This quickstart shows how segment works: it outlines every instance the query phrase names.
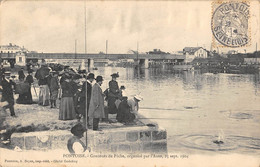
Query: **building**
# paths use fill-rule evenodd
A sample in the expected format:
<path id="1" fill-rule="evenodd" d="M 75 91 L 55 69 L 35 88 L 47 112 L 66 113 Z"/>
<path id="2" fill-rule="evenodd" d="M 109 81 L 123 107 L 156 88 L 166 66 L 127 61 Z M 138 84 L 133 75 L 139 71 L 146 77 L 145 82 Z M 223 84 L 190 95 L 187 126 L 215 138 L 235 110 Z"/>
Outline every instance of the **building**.
<path id="1" fill-rule="evenodd" d="M 186 57 L 186 63 L 190 62 L 195 58 L 207 58 L 208 56 L 207 50 L 201 47 L 186 47 L 183 49 L 183 53 Z"/>
<path id="2" fill-rule="evenodd" d="M 230 55 L 231 54 L 238 54 L 238 51 L 234 50 L 230 50 L 226 53 Z"/>
<path id="3" fill-rule="evenodd" d="M 8 44 L 10 45 L 0 45 L 0 53 L 17 53 L 19 52 L 28 53 L 29 51 L 23 47 L 21 47 L 11 43 Z"/>
<path id="4" fill-rule="evenodd" d="M 153 49 L 153 51 L 145 52 L 148 54 L 171 54 L 169 52 L 165 52 L 160 50 L 161 49 Z"/>

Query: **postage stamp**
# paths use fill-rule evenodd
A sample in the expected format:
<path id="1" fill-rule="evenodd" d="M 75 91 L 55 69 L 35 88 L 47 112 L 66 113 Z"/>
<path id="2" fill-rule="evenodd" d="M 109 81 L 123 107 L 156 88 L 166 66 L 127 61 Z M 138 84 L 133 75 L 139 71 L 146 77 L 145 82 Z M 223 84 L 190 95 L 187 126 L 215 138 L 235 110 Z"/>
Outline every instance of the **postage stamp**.
<path id="1" fill-rule="evenodd" d="M 213 46 L 216 47 L 230 47 L 234 48 L 239 47 L 246 46 L 250 45 L 250 19 L 250 6 L 249 2 L 245 1 L 238 2 L 234 1 L 226 2 L 222 2 L 216 1 L 218 2 L 212 2 L 212 14 L 211 27 L 213 35 L 212 42 Z"/>

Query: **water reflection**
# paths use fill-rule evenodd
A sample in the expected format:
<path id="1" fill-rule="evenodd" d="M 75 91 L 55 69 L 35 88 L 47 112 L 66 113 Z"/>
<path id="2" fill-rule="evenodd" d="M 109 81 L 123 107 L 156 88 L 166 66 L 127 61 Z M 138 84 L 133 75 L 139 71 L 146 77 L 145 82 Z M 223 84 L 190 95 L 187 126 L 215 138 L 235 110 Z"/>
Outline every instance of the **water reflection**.
<path id="1" fill-rule="evenodd" d="M 217 136 L 211 135 L 207 135 L 194 134 L 190 135 L 187 135 L 175 136 L 176 140 L 175 140 L 178 145 L 182 145 L 184 147 L 191 149 L 196 149 L 208 151 L 229 151 L 231 152 L 235 150 L 239 150 L 239 152 L 243 153 L 247 153 L 250 149 L 252 153 L 258 152 L 256 151 L 260 149 L 260 139 L 242 136 L 230 136 L 226 138 L 224 142 L 220 144 L 213 142 Z"/>
<path id="2" fill-rule="evenodd" d="M 105 67 L 93 72 L 97 75 L 103 75 L 105 80 L 102 86 L 103 91 L 108 87 L 108 83 L 111 79 L 110 75 L 115 72 L 119 72 L 120 77 L 118 79 L 119 86 L 124 84 L 129 97 L 141 93 L 144 99 L 140 104 L 141 109 L 140 113 L 144 115 L 148 118 L 152 118 L 167 130 L 169 146 L 169 151 L 176 151 L 176 147 L 180 151 L 185 151 L 188 149 L 194 149 L 196 153 L 202 150 L 211 151 L 244 152 L 244 151 L 260 152 L 260 135 L 259 130 L 260 114 L 260 79 L 259 74 L 237 74 L 219 73 L 215 74 L 206 72 L 196 71 L 175 71 L 157 68 L 153 69 L 142 69 L 109 67 Z M 213 142 L 218 136 L 219 129 L 222 129 L 225 136 L 224 144 L 219 145 Z"/>

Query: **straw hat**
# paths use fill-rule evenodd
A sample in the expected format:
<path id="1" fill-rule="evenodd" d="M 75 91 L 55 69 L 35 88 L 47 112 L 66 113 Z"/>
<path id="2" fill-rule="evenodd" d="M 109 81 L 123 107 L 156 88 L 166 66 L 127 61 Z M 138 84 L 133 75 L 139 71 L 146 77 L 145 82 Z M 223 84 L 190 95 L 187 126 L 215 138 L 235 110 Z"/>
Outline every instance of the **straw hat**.
<path id="1" fill-rule="evenodd" d="M 143 100 L 143 99 L 140 95 L 136 95 L 133 97 L 139 101 Z"/>

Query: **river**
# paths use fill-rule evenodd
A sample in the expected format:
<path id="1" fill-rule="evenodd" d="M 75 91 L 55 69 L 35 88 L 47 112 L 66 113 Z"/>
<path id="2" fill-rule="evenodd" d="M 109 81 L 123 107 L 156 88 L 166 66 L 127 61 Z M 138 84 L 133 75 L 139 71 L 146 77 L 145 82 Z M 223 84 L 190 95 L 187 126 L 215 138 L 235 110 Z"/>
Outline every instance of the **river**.
<path id="1" fill-rule="evenodd" d="M 168 144 L 168 151 L 172 153 L 176 153 L 180 152 L 189 154 L 193 153 L 198 154 L 230 153 L 251 154 L 260 154 L 260 74 L 232 74 L 220 73 L 216 74 L 208 73 L 202 73 L 198 71 L 175 71 L 159 69 L 146 69 L 136 70 L 132 68 L 106 67 L 99 67 L 98 70 L 94 71 L 95 75 L 101 75 L 105 78 L 101 89 L 105 90 L 108 86 L 108 83 L 111 79 L 110 75 L 115 72 L 119 72 L 120 77 L 118 79 L 119 86 L 124 85 L 128 96 L 130 97 L 140 93 L 144 100 L 140 102 L 140 113 L 152 121 L 154 121 L 167 130 Z"/>

